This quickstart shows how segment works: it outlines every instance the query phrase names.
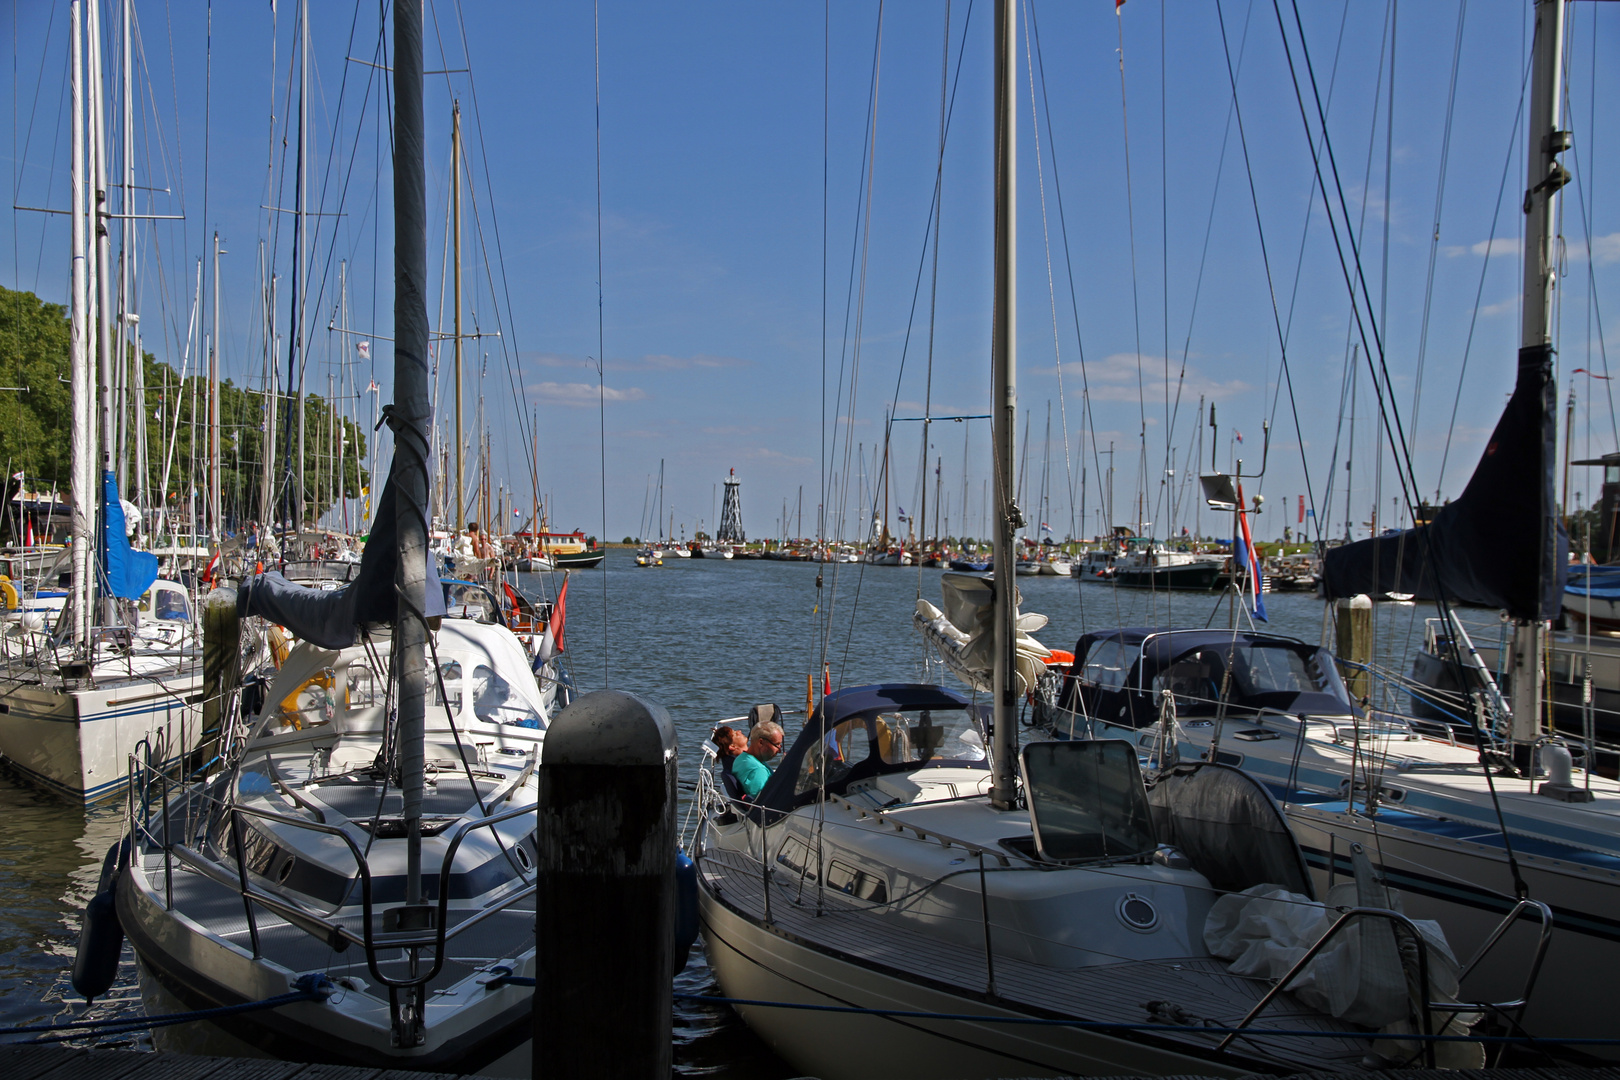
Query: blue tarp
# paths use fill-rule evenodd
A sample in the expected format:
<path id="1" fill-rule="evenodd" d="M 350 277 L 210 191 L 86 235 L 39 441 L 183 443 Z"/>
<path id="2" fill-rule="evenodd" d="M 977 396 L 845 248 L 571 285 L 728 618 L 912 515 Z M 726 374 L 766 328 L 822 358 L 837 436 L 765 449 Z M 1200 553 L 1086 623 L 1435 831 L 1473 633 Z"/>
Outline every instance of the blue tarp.
<path id="1" fill-rule="evenodd" d="M 158 559 L 154 554 L 132 550 L 128 540 L 125 520 L 115 474 L 108 470 L 103 477 L 103 543 L 108 590 L 117 598 L 135 600 L 144 595 L 156 580 L 158 572 Z"/>

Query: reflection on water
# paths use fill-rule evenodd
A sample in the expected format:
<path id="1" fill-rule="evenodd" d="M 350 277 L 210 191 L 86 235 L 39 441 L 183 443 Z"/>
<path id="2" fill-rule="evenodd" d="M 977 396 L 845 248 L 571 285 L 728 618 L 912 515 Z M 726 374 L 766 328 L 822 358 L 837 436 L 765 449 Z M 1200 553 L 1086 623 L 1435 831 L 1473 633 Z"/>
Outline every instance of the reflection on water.
<path id="1" fill-rule="evenodd" d="M 926 669 L 911 618 L 918 597 L 939 603 L 939 571 L 850 565 L 670 558 L 662 568 L 635 568 L 630 553 L 614 550 L 602 570 L 575 571 L 569 593 L 567 646 L 576 686 L 630 690 L 667 706 L 677 726 L 683 780 L 693 779 L 702 742 L 717 719 L 742 717 L 752 705 L 774 702 L 783 708 L 790 731 L 804 716 L 807 678 L 819 689 L 824 658 L 834 687 L 877 681 L 940 678 Z M 83 907 L 95 889 L 104 854 L 122 830 L 122 803 L 85 812 L 6 780 L 0 780 L 0 892 L 9 910 L 0 924 L 0 1022 L 12 1026 L 87 1015 L 68 980 Z M 1019 578 L 1023 610 L 1047 614 L 1051 624 L 1034 635 L 1050 647 L 1070 649 L 1084 630 L 1125 625 L 1227 626 L 1230 607 L 1213 594 L 1156 594 L 1056 577 Z M 694 1076 L 772 1078 L 796 1075 L 723 1006 L 677 1001 L 674 1020 L 676 1071 Z M 1426 607 L 1378 604 L 1378 662 L 1404 671 L 1421 638 Z M 1307 593 L 1267 596 L 1271 630 L 1315 642 L 1322 636 L 1324 604 Z M 126 947 L 118 984 L 87 1016 L 107 1016 L 138 1009 L 132 952 Z M 718 994 L 699 947 L 676 982 L 680 993 Z M 553 595 L 561 577 L 521 575 L 523 585 L 535 594 Z M 117 1036 L 103 1044 L 149 1046 L 147 1037 Z"/>

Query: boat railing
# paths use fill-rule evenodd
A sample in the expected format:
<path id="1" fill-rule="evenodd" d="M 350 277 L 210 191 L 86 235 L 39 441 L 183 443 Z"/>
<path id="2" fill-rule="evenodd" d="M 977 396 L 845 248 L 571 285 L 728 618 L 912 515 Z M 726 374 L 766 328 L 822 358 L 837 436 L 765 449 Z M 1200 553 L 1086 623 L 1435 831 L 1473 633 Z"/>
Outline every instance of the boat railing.
<path id="1" fill-rule="evenodd" d="M 1427 1068 L 1435 1068 L 1432 1013 L 1438 1004 L 1429 1000 L 1429 969 L 1428 944 L 1413 921 L 1402 913 L 1383 908 L 1357 907 L 1344 910 L 1326 933 L 1307 949 L 1282 977 L 1276 981 L 1249 1011 L 1215 1046 L 1215 1053 L 1224 1052 L 1288 986 L 1296 980 L 1331 941 L 1353 924 L 1370 919 L 1381 919 L 1391 924 L 1393 928 L 1408 934 L 1415 946 L 1418 981 L 1417 985 L 1423 989 L 1418 1002 L 1421 1025 L 1418 1034 L 1424 1038 L 1424 1051 Z"/>
<path id="2" fill-rule="evenodd" d="M 195 787 L 186 808 L 199 799 L 210 806 L 209 818 L 224 817 L 235 852 L 235 873 L 172 835 L 174 777 L 153 762 L 131 754 L 127 827 L 142 853 L 156 849 L 164 855 L 164 905 L 172 911 L 174 860 L 242 897 L 253 958 L 262 956 L 255 904 L 340 952 L 355 944 L 363 947 L 369 971 L 379 984 L 395 989 L 422 986 L 437 976 L 445 961 L 447 943 L 498 913 L 535 894 L 538 882 L 531 879 L 457 924 L 449 926 L 450 873 L 459 847 L 471 833 L 535 812 L 529 804 L 457 823 L 450 835 L 441 861 L 436 901 L 430 906 L 384 908 L 384 931 L 376 931 L 376 907 L 369 865 L 354 837 L 341 826 L 224 800 Z M 335 916 L 347 898 L 331 910 L 321 911 L 291 896 L 271 891 L 251 880 L 245 855 L 243 816 L 339 839 L 354 860 L 361 893 L 360 933 Z M 430 968 L 404 979 L 383 974 L 379 966 L 379 951 L 414 951 L 428 948 L 434 953 Z M 389 921 L 414 924 L 405 929 L 387 930 Z M 154 816 L 161 822 L 158 834 L 152 832 Z M 153 805 L 154 793 L 162 800 L 159 808 Z"/>
<path id="3" fill-rule="evenodd" d="M 1493 1012 L 1513 1014 L 1516 1023 L 1527 1005 L 1540 972 L 1553 928 L 1552 913 L 1546 904 L 1528 899 L 1518 900 L 1469 961 L 1461 968 L 1458 978 L 1459 986 L 1492 951 L 1522 916 L 1535 915 L 1540 929 L 1521 993 L 1517 998 L 1496 1002 L 1439 1001 L 1430 999 L 1428 943 L 1412 919 L 1403 913 L 1387 909 L 1366 907 L 1346 908 L 1330 928 L 1289 969 L 1216 1047 L 1217 1052 L 1225 1050 L 1307 967 L 1335 936 L 1359 920 L 1383 919 L 1408 936 L 1414 944 L 1418 974 L 1417 986 L 1423 989 L 1418 1002 L 1427 1067 L 1434 1068 L 1435 1032 L 1432 1013 Z"/>

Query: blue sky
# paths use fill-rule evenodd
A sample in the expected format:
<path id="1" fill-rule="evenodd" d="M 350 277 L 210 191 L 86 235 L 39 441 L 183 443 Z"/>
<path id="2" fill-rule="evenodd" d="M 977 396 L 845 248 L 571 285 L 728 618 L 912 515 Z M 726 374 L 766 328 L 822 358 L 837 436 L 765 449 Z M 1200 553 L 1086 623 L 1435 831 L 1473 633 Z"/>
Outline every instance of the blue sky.
<path id="1" fill-rule="evenodd" d="M 888 410 L 907 416 L 986 412 L 991 288 L 990 3 L 950 4 L 949 77 L 955 87 L 943 174 L 936 292 L 929 238 L 948 9 L 941 3 L 607 3 L 600 6 L 602 272 L 598 276 L 594 23 L 589 4 L 429 4 L 429 69 L 460 69 L 428 78 L 430 266 L 444 264 L 450 102 L 461 100 L 470 174 L 464 255 L 466 323 L 493 335 L 468 343 L 466 424 L 487 418 L 497 480 L 531 502 L 530 454 L 516 417 L 538 417 L 538 485 L 557 527 L 602 532 L 614 539 L 646 529 L 648 491 L 664 462 L 664 528 L 712 527 L 720 479 L 736 468 L 750 536 L 810 531 L 824 498 L 854 534 Z M 1200 394 L 1218 406 L 1218 448 L 1204 428 L 1204 454 L 1257 466 L 1263 419 L 1274 416 L 1260 533 L 1275 537 L 1307 488 L 1336 535 L 1344 524 L 1349 303 L 1323 210 L 1273 5 L 1255 0 L 1180 3 L 1087 1 L 1037 4 L 1040 162 L 1021 70 L 1019 393 L 1032 418 L 1023 501 L 1062 534 L 1083 531 L 1097 532 L 1112 461 L 1114 522 L 1151 521 L 1159 535 L 1195 522 L 1189 476 Z M 1401 4 L 1395 16 L 1391 138 L 1388 3 L 1302 4 L 1306 45 L 1329 110 L 1329 135 L 1387 344 L 1387 364 L 1426 496 L 1459 492 L 1510 388 L 1517 340 L 1524 161 L 1518 95 L 1529 52 L 1530 3 L 1471 0 L 1463 27 L 1438 242 L 1433 237 L 1458 3 Z M 179 366 L 197 259 L 215 228 L 224 240 L 221 350 L 227 375 L 255 386 L 263 377 L 258 243 L 278 273 L 278 334 L 289 329 L 292 218 L 261 207 L 291 205 L 296 3 L 221 4 L 202 3 L 135 3 L 141 50 L 136 156 L 140 211 L 187 216 L 139 229 L 144 347 Z M 312 4 L 312 203 L 333 216 L 318 219 L 308 387 L 323 393 L 344 349 L 327 327 L 337 303 L 338 261 L 348 260 L 349 326 L 380 338 L 392 332 L 388 147 L 375 5 Z M 1576 132 L 1562 219 L 1565 253 L 1557 332 L 1561 393 L 1577 392 L 1576 457 L 1616 449 L 1607 385 L 1572 371 L 1605 371 L 1597 320 L 1616 317 L 1620 212 L 1608 197 L 1620 14 L 1599 3 L 1570 5 L 1566 125 Z M 67 203 L 67 5 L 17 5 L 4 27 L 13 67 L 8 158 L 16 204 Z M 935 425 L 929 455 L 953 532 L 983 533 L 987 423 Z M 5 284 L 66 299 L 68 232 L 63 219 L 15 210 L 5 218 Z M 1370 374 L 1359 367 L 1350 505 L 1359 534 L 1375 499 L 1387 524 L 1398 489 L 1388 455 L 1377 465 Z M 887 514 L 918 511 L 920 425 L 895 425 Z M 1278 381 L 1282 322 L 1300 429 Z M 1227 50 L 1235 63 L 1247 162 L 1232 111 Z M 371 356 L 386 401 L 391 353 L 376 339 Z M 1570 486 L 1588 502 L 1595 477 L 1576 469 Z M 600 422 L 596 357 L 604 355 L 605 427 Z M 448 334 L 450 308 L 436 296 L 430 316 Z M 363 391 L 372 363 L 354 363 L 348 374 Z M 867 126 L 877 56 L 876 122 Z"/>

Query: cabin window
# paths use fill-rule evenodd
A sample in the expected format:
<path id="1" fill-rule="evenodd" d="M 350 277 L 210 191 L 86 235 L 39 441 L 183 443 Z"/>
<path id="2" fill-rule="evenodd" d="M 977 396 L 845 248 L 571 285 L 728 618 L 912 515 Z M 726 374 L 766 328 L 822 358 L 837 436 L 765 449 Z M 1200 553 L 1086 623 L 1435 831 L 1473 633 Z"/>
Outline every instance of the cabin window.
<path id="1" fill-rule="evenodd" d="M 1118 638 L 1110 638 L 1095 643 L 1087 654 L 1081 679 L 1102 689 L 1115 690 L 1124 686 L 1131 657 L 1124 644 Z"/>
<path id="2" fill-rule="evenodd" d="M 510 683 L 489 666 L 480 664 L 474 668 L 471 683 L 474 713 L 479 720 L 494 724 L 509 724 L 536 729 L 541 726 L 537 715 L 514 690 Z"/>
<path id="3" fill-rule="evenodd" d="M 155 619 L 162 621 L 190 621 L 190 614 L 186 595 L 182 592 L 166 589 L 161 589 L 157 592 L 153 608 Z"/>
<path id="4" fill-rule="evenodd" d="M 886 881 L 878 875 L 851 867 L 839 861 L 833 861 L 828 869 L 827 883 L 831 888 L 849 895 L 878 904 L 885 903 L 887 899 Z"/>
<path id="5" fill-rule="evenodd" d="M 877 746 L 880 756 L 885 763 L 925 765 L 937 759 L 981 761 L 985 758 L 983 738 L 968 712 L 954 709 L 945 711 L 923 710 L 915 714 L 885 713 L 875 717 Z"/>
<path id="6" fill-rule="evenodd" d="M 816 791 L 824 785 L 831 786 L 842 780 L 853 765 L 865 760 L 873 748 L 865 717 L 856 717 L 839 723 L 819 742 L 807 748 L 795 786 L 795 795 L 802 795 Z"/>
<path id="7" fill-rule="evenodd" d="M 460 663 L 454 660 L 441 661 L 439 668 L 439 678 L 430 689 L 430 703 L 437 706 L 448 707 L 453 714 L 460 712 L 462 700 L 462 669 Z"/>
<path id="8" fill-rule="evenodd" d="M 1159 673 L 1152 682 L 1153 697 L 1156 703 L 1162 691 L 1169 690 L 1174 697 L 1178 714 L 1209 713 L 1220 699 L 1224 665 L 1217 650 L 1202 649 L 1179 659 Z"/>
<path id="9" fill-rule="evenodd" d="M 812 882 L 817 879 L 814 863 L 807 845 L 800 838 L 790 837 L 783 844 L 777 856 L 777 862 L 793 872 Z"/>

